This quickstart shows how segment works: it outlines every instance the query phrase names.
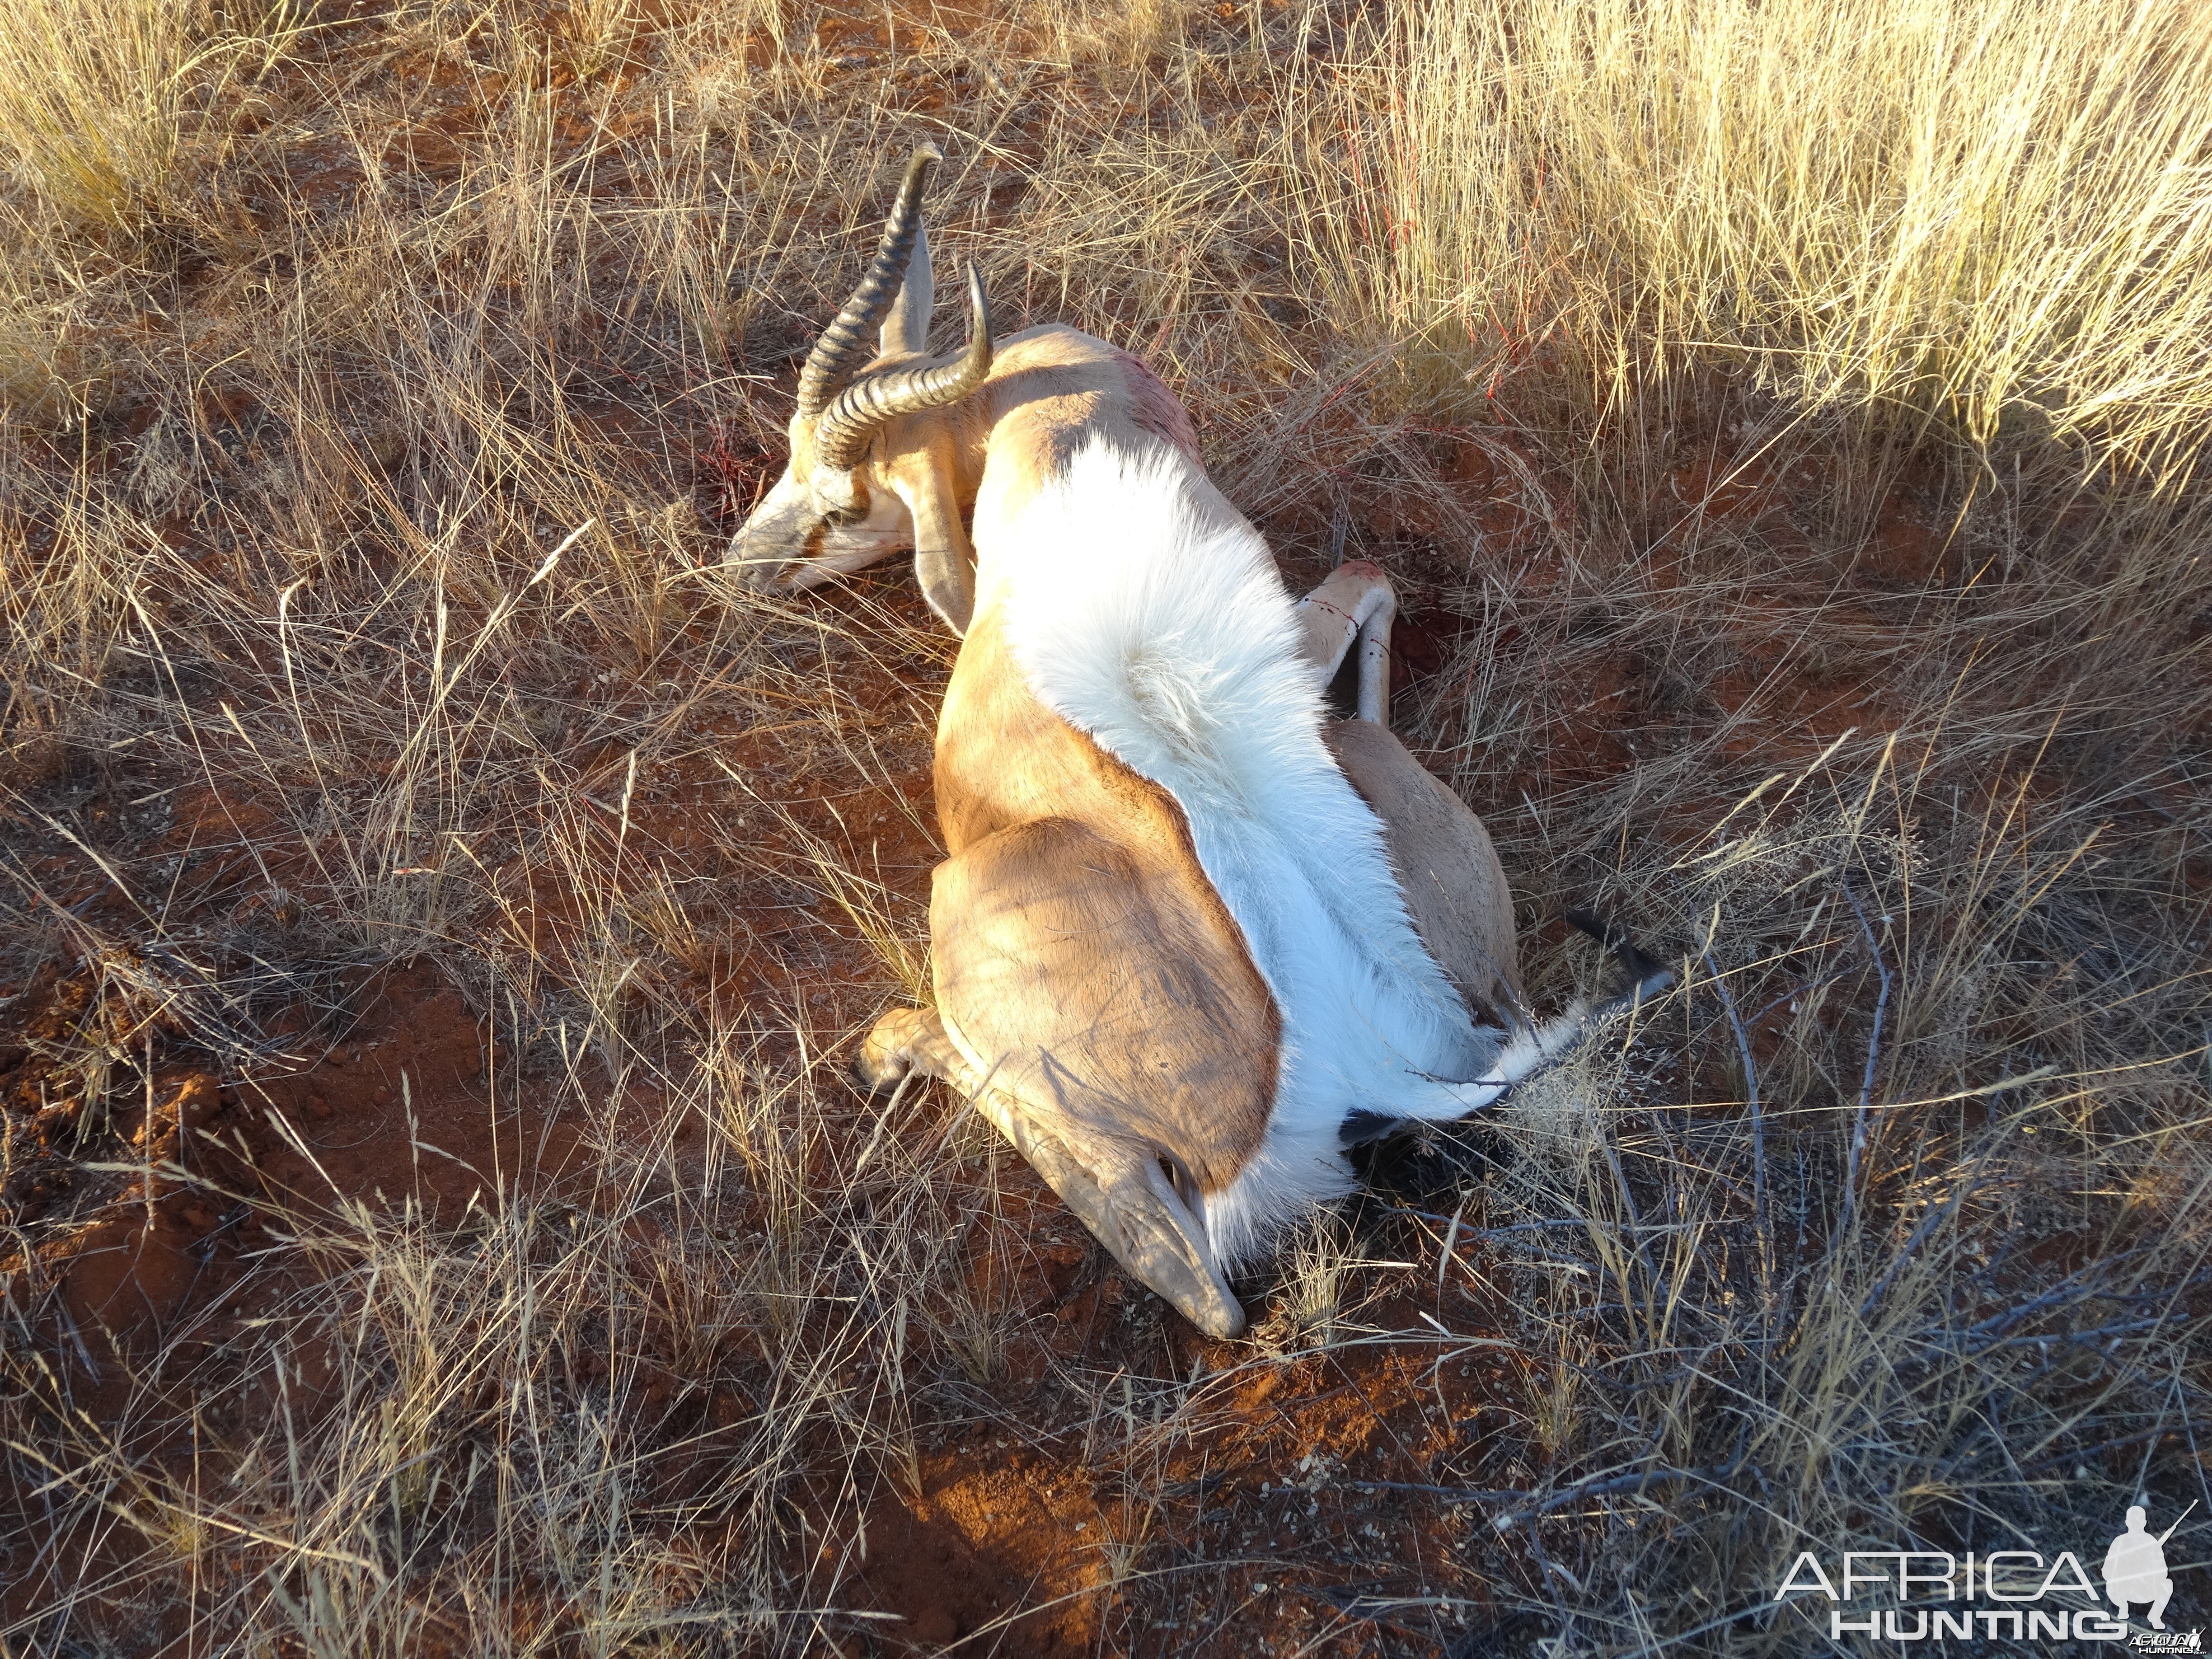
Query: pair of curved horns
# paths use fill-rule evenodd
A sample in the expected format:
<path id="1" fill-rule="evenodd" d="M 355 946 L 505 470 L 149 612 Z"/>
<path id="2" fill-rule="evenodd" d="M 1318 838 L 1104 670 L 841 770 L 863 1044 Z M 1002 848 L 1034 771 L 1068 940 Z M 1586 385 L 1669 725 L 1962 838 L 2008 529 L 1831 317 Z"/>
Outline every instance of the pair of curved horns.
<path id="1" fill-rule="evenodd" d="M 876 253 L 854 294 L 815 344 L 801 373 L 798 392 L 799 414 L 816 426 L 817 458 L 828 465 L 848 469 L 859 460 L 875 429 L 893 416 L 956 402 L 980 385 L 989 368 L 994 349 L 988 306 L 979 276 L 971 264 L 968 274 L 971 335 L 965 353 L 955 362 L 861 374 L 875 351 L 872 336 L 897 299 L 922 232 L 921 202 L 930 174 L 944 157 L 934 145 L 915 147 Z"/>

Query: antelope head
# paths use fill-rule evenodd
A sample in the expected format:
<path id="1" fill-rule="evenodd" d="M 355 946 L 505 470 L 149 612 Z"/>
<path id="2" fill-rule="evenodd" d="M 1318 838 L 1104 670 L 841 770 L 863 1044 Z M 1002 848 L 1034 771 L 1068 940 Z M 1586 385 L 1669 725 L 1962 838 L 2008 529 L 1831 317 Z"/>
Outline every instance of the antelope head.
<path id="1" fill-rule="evenodd" d="M 959 513 L 957 431 L 946 420 L 911 418 L 959 402 L 982 384 L 992 362 L 994 343 L 985 295 L 972 264 L 966 273 L 970 326 L 967 349 L 956 359 L 935 362 L 922 356 L 933 302 L 930 261 L 920 204 L 930 174 L 943 155 L 927 143 L 915 149 L 875 256 L 854 293 L 813 347 L 800 375 L 787 469 L 736 534 L 725 562 L 750 586 L 786 592 L 805 588 L 913 548 L 920 585 L 933 608 L 958 633 L 964 633 L 973 605 L 974 555 Z M 872 355 L 866 340 L 870 330 L 878 331 Z"/>

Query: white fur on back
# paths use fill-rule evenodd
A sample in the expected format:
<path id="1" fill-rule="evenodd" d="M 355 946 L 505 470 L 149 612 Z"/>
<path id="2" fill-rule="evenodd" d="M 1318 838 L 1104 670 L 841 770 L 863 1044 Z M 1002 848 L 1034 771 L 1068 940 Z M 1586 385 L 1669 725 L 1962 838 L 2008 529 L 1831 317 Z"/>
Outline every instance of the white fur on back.
<path id="1" fill-rule="evenodd" d="M 1322 739 L 1322 690 L 1316 667 L 1302 657 L 1294 610 L 1264 541 L 1247 526 L 1218 522 L 1225 508 L 1189 464 L 1165 448 L 1132 456 L 1094 439 L 994 537 L 978 513 L 980 603 L 1006 605 L 1009 638 L 1035 696 L 1122 763 L 1168 790 L 1186 814 L 1200 862 L 1242 931 L 1281 1014 L 1284 1040 L 1274 1111 L 1264 1144 L 1236 1181 L 1207 1200 L 1210 1244 L 1224 1269 L 1268 1244 L 1278 1228 L 1350 1186 L 1338 1128 L 1355 1108 L 1391 1116 L 1455 1117 L 1495 1097 L 1497 1087 L 1455 1087 L 1443 1079 L 1483 1079 L 1500 1060 L 1498 1034 L 1477 1028 L 1413 928 L 1386 854 L 1381 825 L 1336 765 Z M 1214 502 L 1211 514 L 1199 511 L 1195 491 Z"/>

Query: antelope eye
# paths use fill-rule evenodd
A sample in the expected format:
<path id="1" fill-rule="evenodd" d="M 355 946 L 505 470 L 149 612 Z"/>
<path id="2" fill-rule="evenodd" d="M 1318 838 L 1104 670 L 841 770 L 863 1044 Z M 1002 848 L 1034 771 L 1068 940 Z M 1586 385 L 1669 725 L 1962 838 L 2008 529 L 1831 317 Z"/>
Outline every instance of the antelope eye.
<path id="1" fill-rule="evenodd" d="M 821 523 L 829 527 L 844 527 L 860 523 L 867 516 L 872 494 L 861 480 L 848 474 L 817 480 L 812 492 L 814 505 L 822 515 Z"/>

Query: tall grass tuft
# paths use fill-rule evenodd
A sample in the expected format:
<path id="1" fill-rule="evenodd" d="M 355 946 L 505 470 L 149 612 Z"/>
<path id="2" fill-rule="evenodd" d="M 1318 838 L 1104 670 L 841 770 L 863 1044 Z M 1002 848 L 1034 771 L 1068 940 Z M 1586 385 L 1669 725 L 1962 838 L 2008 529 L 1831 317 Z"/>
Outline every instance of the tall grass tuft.
<path id="1" fill-rule="evenodd" d="M 192 6 L 181 0 L 118 0 L 112 6 L 76 0 L 15 0 L 0 38 L 0 149 L 19 180 L 57 211 L 76 222 L 110 230 L 129 230 L 169 194 L 183 134 L 186 82 L 201 34 Z"/>
<path id="2" fill-rule="evenodd" d="M 1437 0 L 1407 10 L 1384 57 L 1380 119 L 1355 145 L 1374 199 L 1352 216 L 1367 244 L 1373 302 L 1389 329 L 1444 348 L 1492 390 L 1547 344 L 1602 404 L 1626 372 L 1717 360 L 1752 366 L 1772 388 L 1802 403 L 1870 405 L 1910 423 L 1941 416 L 1978 444 L 2014 426 L 2065 441 L 2090 465 L 2110 459 L 2176 481 L 2212 426 L 2212 363 L 2203 352 L 2212 304 L 2212 15 L 2185 0 L 1894 3 L 1893 0 Z"/>

